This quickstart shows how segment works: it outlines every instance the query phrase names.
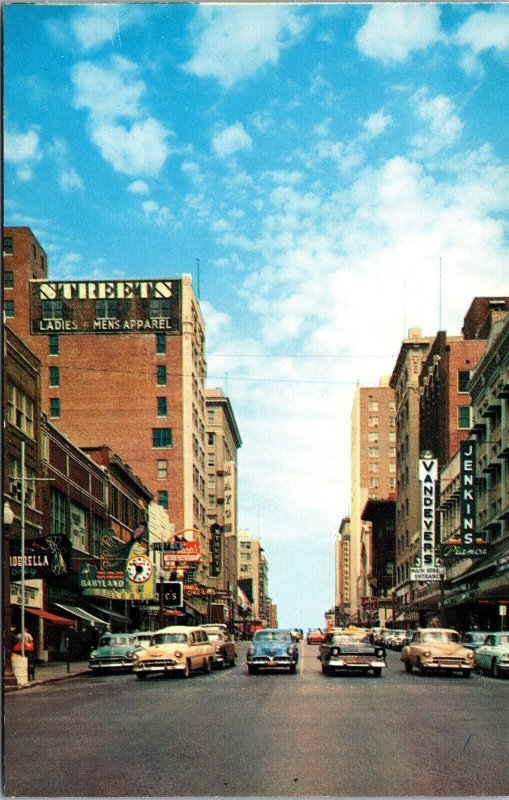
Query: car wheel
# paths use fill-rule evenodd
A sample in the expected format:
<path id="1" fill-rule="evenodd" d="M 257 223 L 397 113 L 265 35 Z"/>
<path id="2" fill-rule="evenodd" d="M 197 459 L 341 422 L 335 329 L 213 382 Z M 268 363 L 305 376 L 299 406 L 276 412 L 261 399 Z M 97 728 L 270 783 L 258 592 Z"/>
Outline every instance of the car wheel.
<path id="1" fill-rule="evenodd" d="M 411 673 L 412 671 L 412 665 L 410 661 L 409 660 L 404 662 L 404 666 L 406 674 L 407 673 Z"/>
<path id="2" fill-rule="evenodd" d="M 492 659 L 492 673 L 493 677 L 498 678 L 500 677 L 500 672 L 496 659 Z"/>
<path id="3" fill-rule="evenodd" d="M 189 660 L 186 660 L 185 666 L 183 670 L 182 670 L 180 674 L 183 679 L 187 679 L 189 677 L 190 673 L 190 665 Z"/>
<path id="4" fill-rule="evenodd" d="M 256 675 L 258 671 L 257 667 L 253 665 L 248 665 L 248 673 L 251 675 Z"/>
<path id="5" fill-rule="evenodd" d="M 291 664 L 289 670 L 290 674 L 294 674 L 296 673 L 296 669 L 297 665 L 295 664 Z"/>
<path id="6" fill-rule="evenodd" d="M 137 674 L 137 678 L 140 682 L 141 681 L 145 680 L 147 676 L 146 673 L 142 672 L 138 672 Z"/>
<path id="7" fill-rule="evenodd" d="M 234 667 L 235 665 L 235 660 L 236 656 L 234 654 L 229 661 L 228 663 L 230 667 Z"/>
<path id="8" fill-rule="evenodd" d="M 210 674 L 212 666 L 211 665 L 211 660 L 207 658 L 205 658 L 203 664 L 202 670 L 204 674 Z"/>
<path id="9" fill-rule="evenodd" d="M 373 668 L 373 676 L 377 678 L 381 677 L 382 672 L 382 668 L 380 667 L 375 667 L 377 668 Z"/>
<path id="10" fill-rule="evenodd" d="M 427 674 L 427 670 L 425 666 L 423 665 L 421 660 L 419 658 L 418 663 L 418 668 L 419 672 L 421 675 L 425 675 Z"/>

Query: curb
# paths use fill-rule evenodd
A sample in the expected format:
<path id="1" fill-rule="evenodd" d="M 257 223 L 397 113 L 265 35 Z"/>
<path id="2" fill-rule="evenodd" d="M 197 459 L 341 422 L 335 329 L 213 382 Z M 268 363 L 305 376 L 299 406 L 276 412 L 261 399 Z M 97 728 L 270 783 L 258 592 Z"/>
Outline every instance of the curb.
<path id="1" fill-rule="evenodd" d="M 24 684 L 11 687 L 4 687 L 3 692 L 4 694 L 12 694 L 24 690 L 30 689 L 34 687 L 71 679 L 79 676 L 88 674 L 88 671 L 83 670 L 67 674 L 34 680 Z"/>

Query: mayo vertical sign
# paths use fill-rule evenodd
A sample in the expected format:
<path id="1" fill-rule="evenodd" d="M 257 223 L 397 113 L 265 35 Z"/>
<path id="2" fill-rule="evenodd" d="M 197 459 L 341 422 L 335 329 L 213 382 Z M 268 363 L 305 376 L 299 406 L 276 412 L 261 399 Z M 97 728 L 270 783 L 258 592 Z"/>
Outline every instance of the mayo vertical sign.
<path id="1" fill-rule="evenodd" d="M 438 459 L 422 457 L 419 462 L 419 472 L 421 507 L 421 535 L 420 566 L 411 569 L 411 580 L 419 580 L 423 581 L 440 580 L 443 575 L 443 569 L 435 566 L 435 530 L 436 508 L 436 482 L 438 478 Z"/>

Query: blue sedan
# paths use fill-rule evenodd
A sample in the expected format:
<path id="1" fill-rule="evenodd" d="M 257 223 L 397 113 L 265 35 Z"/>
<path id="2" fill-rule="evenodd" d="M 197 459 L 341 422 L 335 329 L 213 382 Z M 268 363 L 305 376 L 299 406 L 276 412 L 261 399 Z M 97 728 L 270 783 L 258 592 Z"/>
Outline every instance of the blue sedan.
<path id="1" fill-rule="evenodd" d="M 269 669 L 284 669 L 292 673 L 296 672 L 298 660 L 298 650 L 290 630 L 282 629 L 264 629 L 256 632 L 253 636 L 251 646 L 247 654 L 247 663 L 249 675 L 257 674 L 259 670 Z"/>

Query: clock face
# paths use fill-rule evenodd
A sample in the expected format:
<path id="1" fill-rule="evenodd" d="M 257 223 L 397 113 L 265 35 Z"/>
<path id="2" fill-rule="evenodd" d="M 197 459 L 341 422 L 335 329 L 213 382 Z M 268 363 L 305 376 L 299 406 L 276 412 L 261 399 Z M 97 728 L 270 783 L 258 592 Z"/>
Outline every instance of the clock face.
<path id="1" fill-rule="evenodd" d="M 127 564 L 126 572 L 131 581 L 137 583 L 144 583 L 152 576 L 152 562 L 146 556 L 137 556 L 130 559 Z"/>

